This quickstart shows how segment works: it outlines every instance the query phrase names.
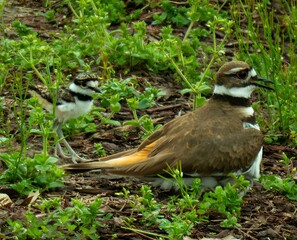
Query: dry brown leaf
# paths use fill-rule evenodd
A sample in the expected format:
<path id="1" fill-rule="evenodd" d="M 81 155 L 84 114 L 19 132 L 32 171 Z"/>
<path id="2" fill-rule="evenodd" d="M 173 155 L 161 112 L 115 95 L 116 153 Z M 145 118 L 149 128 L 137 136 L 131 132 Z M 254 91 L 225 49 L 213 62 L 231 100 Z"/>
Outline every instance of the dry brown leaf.
<path id="1" fill-rule="evenodd" d="M 229 235 L 223 238 L 203 238 L 200 240 L 241 240 L 237 238 L 236 238 L 231 235 Z"/>

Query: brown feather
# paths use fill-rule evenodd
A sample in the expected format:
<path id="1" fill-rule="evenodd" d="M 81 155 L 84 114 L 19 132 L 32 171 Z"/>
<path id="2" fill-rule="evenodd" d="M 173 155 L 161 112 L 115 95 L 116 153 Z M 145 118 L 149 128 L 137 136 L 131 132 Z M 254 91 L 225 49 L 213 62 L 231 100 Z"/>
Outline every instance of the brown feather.
<path id="1" fill-rule="evenodd" d="M 232 106 L 224 102 L 211 99 L 202 107 L 193 112 L 177 118 L 169 122 L 143 142 L 137 149 L 104 158 L 97 162 L 65 165 L 64 169 L 69 171 L 77 169 L 82 170 L 87 170 L 99 168 L 108 168 L 108 172 L 119 175 L 148 176 L 162 173 L 166 170 L 168 166 L 173 167 L 181 160 L 183 172 L 187 174 L 197 173 L 203 175 L 209 175 L 219 173 L 227 173 L 241 169 L 251 164 L 257 155 L 262 145 L 262 134 L 258 130 L 250 128 L 246 129 L 243 128 L 244 114 L 240 117 L 233 114 L 240 114 L 240 107 Z"/>

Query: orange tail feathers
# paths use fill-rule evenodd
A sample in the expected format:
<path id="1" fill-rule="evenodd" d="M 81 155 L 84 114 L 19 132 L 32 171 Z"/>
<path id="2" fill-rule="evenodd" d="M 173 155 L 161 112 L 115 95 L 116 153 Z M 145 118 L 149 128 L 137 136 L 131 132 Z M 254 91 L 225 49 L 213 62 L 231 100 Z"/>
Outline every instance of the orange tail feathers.
<path id="1" fill-rule="evenodd" d="M 148 156 L 152 149 L 156 144 L 156 142 L 153 142 L 145 147 L 139 151 L 136 150 L 132 151 L 125 152 L 123 153 L 123 157 L 121 153 L 116 154 L 100 159 L 98 159 L 102 161 L 97 161 L 84 163 L 72 164 L 63 165 L 62 167 L 65 171 L 70 172 L 88 171 L 98 169 L 114 169 L 129 166 L 146 161 Z"/>

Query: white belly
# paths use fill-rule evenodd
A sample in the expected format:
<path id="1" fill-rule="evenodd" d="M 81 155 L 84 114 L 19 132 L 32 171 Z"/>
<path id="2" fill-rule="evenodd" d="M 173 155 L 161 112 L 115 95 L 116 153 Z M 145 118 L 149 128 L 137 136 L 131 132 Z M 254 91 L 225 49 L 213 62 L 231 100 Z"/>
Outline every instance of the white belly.
<path id="1" fill-rule="evenodd" d="M 69 119 L 76 118 L 84 114 L 85 114 L 91 110 L 93 103 L 93 101 L 81 101 L 77 99 L 76 100 L 74 103 L 65 102 L 59 105 L 57 105 L 56 110 L 56 118 L 60 119 L 59 120 L 59 121 L 64 122 L 68 121 Z"/>
<path id="2" fill-rule="evenodd" d="M 258 179 L 260 176 L 260 168 L 263 152 L 263 148 L 262 146 L 256 157 L 252 165 L 247 171 L 243 173 L 244 175 L 251 178 Z"/>

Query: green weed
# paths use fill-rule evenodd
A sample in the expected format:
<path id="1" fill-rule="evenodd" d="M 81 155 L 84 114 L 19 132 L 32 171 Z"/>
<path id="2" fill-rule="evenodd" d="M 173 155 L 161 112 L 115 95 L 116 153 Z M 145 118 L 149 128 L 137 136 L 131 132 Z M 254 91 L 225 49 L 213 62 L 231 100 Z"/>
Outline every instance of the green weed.
<path id="1" fill-rule="evenodd" d="M 46 191 L 50 189 L 63 186 L 62 178 L 64 175 L 63 170 L 56 165 L 57 159 L 43 154 L 37 154 L 32 158 L 27 157 L 23 157 L 20 152 L 14 152 L 10 154 L 6 153 L 1 153 L 0 157 L 7 167 L 7 170 L 1 174 L 0 179 L 0 183 L 3 185 L 7 185 L 23 195 L 27 195 L 33 190 L 37 190 L 37 189 L 41 192 Z"/>
<path id="2" fill-rule="evenodd" d="M 71 204 L 72 206 L 64 208 L 61 203 L 61 199 L 57 198 L 52 200 L 44 200 L 40 205 L 34 205 L 34 207 L 40 210 L 42 214 L 37 218 L 33 211 L 29 210 L 26 213 L 24 221 L 8 219 L 7 222 L 9 231 L 18 236 L 18 239 L 26 239 L 30 238 L 37 239 L 68 238 L 70 237 L 82 239 L 99 239 L 98 229 L 102 228 L 104 225 L 103 219 L 109 219 L 112 215 L 103 213 L 100 208 L 102 203 L 102 199 L 97 198 L 87 206 L 87 205 L 78 199 L 72 199 Z"/>
<path id="3" fill-rule="evenodd" d="M 154 20 L 151 24 L 159 24 L 163 23 L 170 24 L 172 23 L 179 27 L 184 26 L 189 24 L 190 22 L 189 18 L 187 16 L 188 8 L 184 6 L 179 7 L 173 4 L 168 1 L 162 1 L 161 4 L 162 8 L 160 14 L 154 14 L 153 16 Z"/>
<path id="4" fill-rule="evenodd" d="M 95 143 L 94 146 L 96 150 L 97 155 L 101 157 L 102 155 L 102 157 L 106 156 L 106 153 L 101 143 Z"/>
<path id="5" fill-rule="evenodd" d="M 286 178 L 282 179 L 280 176 L 273 174 L 275 175 L 266 175 L 262 176 L 260 181 L 265 189 L 275 191 L 280 192 L 285 195 L 289 199 L 297 201 L 297 185 L 294 179 L 290 178 Z"/>
<path id="6" fill-rule="evenodd" d="M 222 227 L 229 227 L 240 226 L 237 222 L 237 218 L 240 214 L 241 206 L 243 201 L 240 195 L 247 190 L 249 183 L 243 176 L 232 176 L 234 180 L 233 184 L 228 183 L 225 187 L 218 186 L 212 191 L 207 192 L 202 195 L 200 187 L 200 179 L 193 179 L 193 184 L 189 187 L 183 182 L 183 173 L 178 169 L 170 169 L 168 172 L 173 179 L 165 179 L 175 183 L 179 188 L 180 196 L 174 195 L 165 204 L 156 200 L 150 186 L 142 186 L 140 190 L 140 195 L 132 195 L 125 189 L 122 195 L 130 202 L 133 212 L 140 213 L 142 217 L 140 221 L 147 226 L 158 226 L 159 229 L 165 231 L 166 235 L 158 236 L 162 238 L 178 239 L 191 234 L 191 229 L 201 222 L 207 222 L 209 216 L 215 213 L 220 213 L 223 217 L 221 224 Z M 135 220 L 134 215 L 126 219 L 126 229 L 137 232 L 141 231 L 141 233 L 149 235 L 153 234 L 134 228 L 133 224 Z"/>
<path id="7" fill-rule="evenodd" d="M 283 155 L 283 159 L 279 161 L 281 162 L 285 165 L 286 171 L 286 177 L 282 178 L 279 176 L 274 174 L 270 175 L 265 175 L 261 176 L 260 182 L 261 182 L 264 188 L 268 190 L 280 192 L 285 195 L 289 199 L 297 201 L 297 185 L 295 179 L 297 175 L 296 168 L 293 164 L 294 157 L 289 158 L 284 152 Z"/>
<path id="8" fill-rule="evenodd" d="M 231 13 L 234 20 L 236 29 L 235 33 L 239 46 L 238 53 L 238 57 L 242 59 L 248 59 L 256 69 L 260 76 L 265 77 L 274 81 L 274 92 L 265 93 L 267 112 L 267 116 L 264 118 L 259 117 L 259 122 L 262 128 L 269 133 L 265 140 L 269 143 L 282 143 L 295 145 L 296 139 L 296 126 L 293 119 L 296 119 L 296 87 L 295 82 L 296 70 L 296 54 L 292 52 L 296 47 L 296 41 L 293 40 L 297 30 L 292 20 L 296 19 L 296 6 L 284 2 L 279 6 L 286 9 L 283 18 L 278 22 L 275 21 L 275 14 L 271 11 L 266 10 L 270 7 L 268 2 L 257 3 L 253 6 L 249 4 L 249 1 L 240 1 L 239 5 L 234 2 Z M 246 31 L 241 31 L 243 27 L 240 23 L 242 16 L 240 12 L 244 12 L 244 16 L 247 20 L 247 27 Z M 259 18 L 256 25 L 254 20 L 255 16 Z M 284 59 L 288 56 L 289 62 Z"/>

